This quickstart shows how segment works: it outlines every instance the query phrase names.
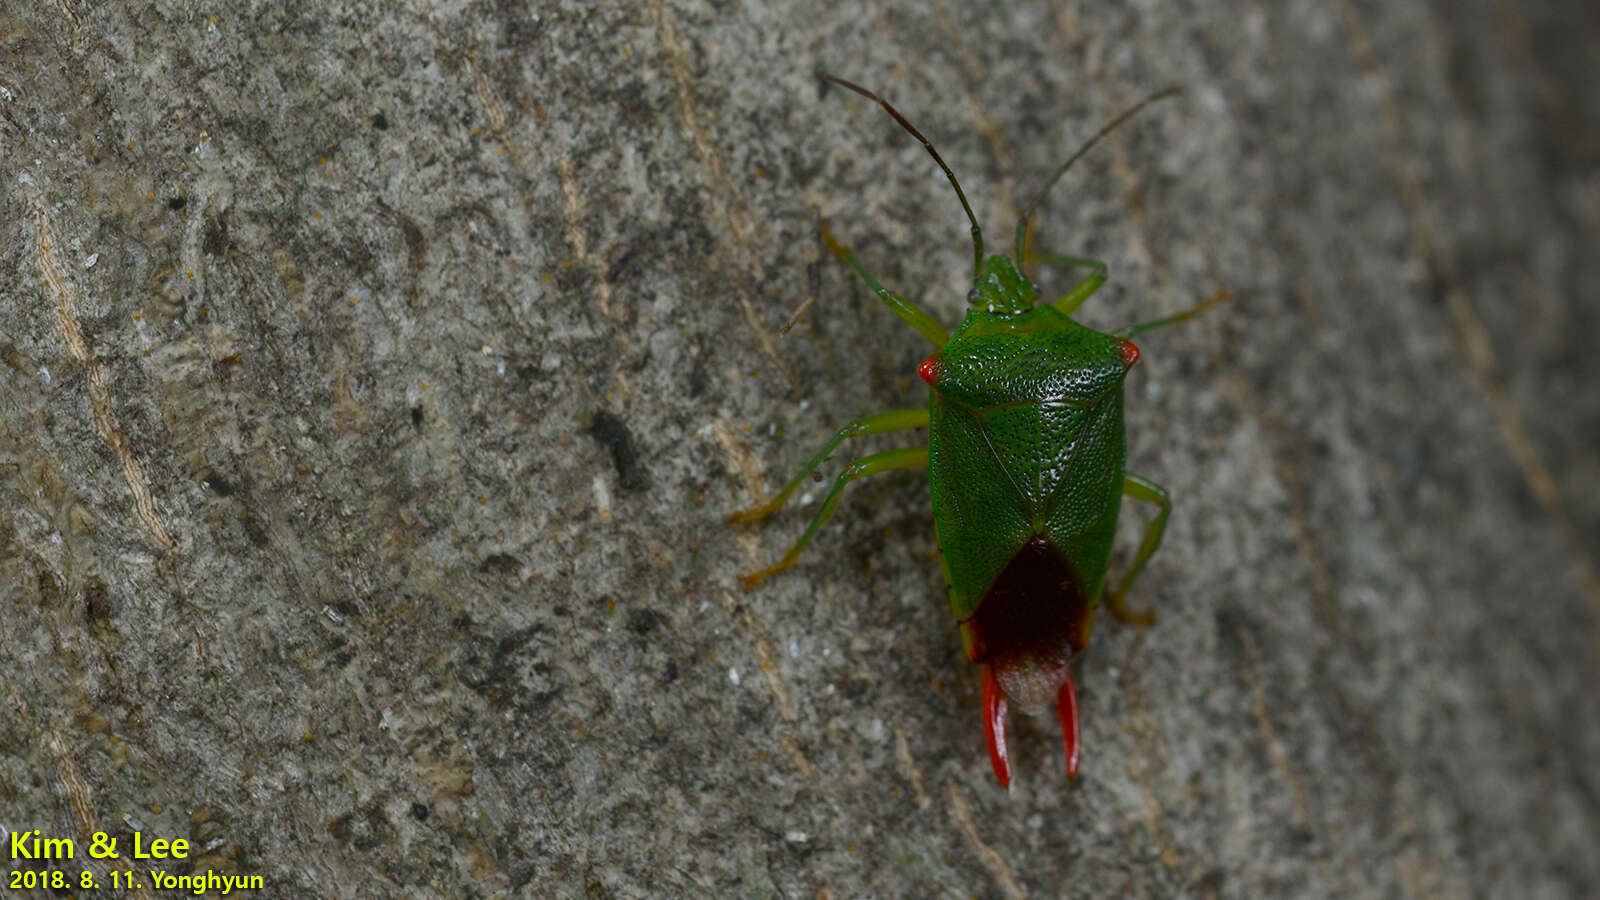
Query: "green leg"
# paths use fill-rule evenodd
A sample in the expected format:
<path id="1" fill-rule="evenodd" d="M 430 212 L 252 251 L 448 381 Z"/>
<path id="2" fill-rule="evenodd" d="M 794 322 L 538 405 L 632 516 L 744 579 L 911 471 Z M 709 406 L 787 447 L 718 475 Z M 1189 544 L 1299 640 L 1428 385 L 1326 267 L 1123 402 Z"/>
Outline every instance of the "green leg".
<path id="1" fill-rule="evenodd" d="M 790 568 L 821 527 L 831 518 L 846 485 L 853 480 L 899 469 L 927 468 L 930 451 L 925 446 L 886 451 L 860 459 L 848 466 L 837 478 L 831 490 L 804 533 L 776 564 L 771 567 L 740 577 L 745 589 L 750 590 L 767 577 Z"/>
<path id="2" fill-rule="evenodd" d="M 822 237 L 829 250 L 854 269 L 867 282 L 869 286 L 892 311 L 938 347 L 942 347 L 948 338 L 948 333 L 934 318 L 920 308 L 881 285 L 864 267 L 850 248 L 839 243 L 824 225 L 822 229 Z"/>
<path id="3" fill-rule="evenodd" d="M 1130 338 L 1141 333 L 1185 321 L 1230 300 L 1232 295 L 1225 290 L 1220 290 L 1203 302 L 1174 314 L 1123 328 L 1112 333 L 1115 337 Z"/>
<path id="4" fill-rule="evenodd" d="M 1091 273 L 1079 282 L 1052 306 L 1064 315 L 1069 315 L 1092 295 L 1107 279 L 1107 265 L 1103 262 L 1090 259 L 1033 252 L 1029 254 L 1029 259 L 1066 269 L 1081 268 L 1092 269 Z"/>
<path id="5" fill-rule="evenodd" d="M 781 509 L 810 473 L 820 465 L 845 439 L 891 431 L 924 428 L 929 425 L 929 409 L 918 409 L 889 411 L 857 419 L 838 431 L 805 465 L 799 473 L 785 485 L 781 491 L 766 504 L 730 514 L 725 518 L 728 524 L 759 520 Z"/>
<path id="6" fill-rule="evenodd" d="M 1160 504 L 1160 512 L 1147 528 L 1136 557 L 1132 566 L 1109 597 L 1107 605 L 1108 610 L 1119 619 L 1143 625 L 1154 624 L 1155 618 L 1153 613 L 1135 613 L 1126 607 L 1126 595 L 1131 585 L 1160 544 L 1172 506 L 1167 490 L 1156 483 L 1130 473 L 1125 475 L 1123 493 L 1133 499 Z"/>

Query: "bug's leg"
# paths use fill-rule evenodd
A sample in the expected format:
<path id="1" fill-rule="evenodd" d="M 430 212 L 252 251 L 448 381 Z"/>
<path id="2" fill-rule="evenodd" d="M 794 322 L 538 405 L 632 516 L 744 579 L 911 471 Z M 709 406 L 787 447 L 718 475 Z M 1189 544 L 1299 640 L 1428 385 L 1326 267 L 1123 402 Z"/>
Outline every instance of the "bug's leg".
<path id="1" fill-rule="evenodd" d="M 1155 623 L 1154 613 L 1135 613 L 1126 607 L 1127 591 L 1146 563 L 1160 545 L 1166 523 L 1172 508 L 1170 497 L 1166 489 L 1155 483 L 1139 476 L 1129 473 L 1124 478 L 1123 494 L 1141 501 L 1159 504 L 1161 510 L 1147 528 L 1134 562 L 1107 600 L 1107 609 L 1119 619 L 1136 624 L 1147 625 Z"/>
<path id="2" fill-rule="evenodd" d="M 1065 269 L 1086 268 L 1091 270 L 1090 274 L 1082 279 L 1063 296 L 1051 305 L 1060 313 L 1068 315 L 1089 298 L 1107 279 L 1107 267 L 1105 263 L 1097 260 L 1044 253 L 1029 252 L 1029 259 Z"/>
<path id="3" fill-rule="evenodd" d="M 912 303 L 884 287 L 867 271 L 850 248 L 839 243 L 824 224 L 821 231 L 823 240 L 830 251 L 855 270 L 892 311 L 938 347 L 942 347 L 948 339 L 948 332 L 933 317 Z"/>
<path id="4" fill-rule="evenodd" d="M 1231 293 L 1226 290 L 1219 290 L 1202 302 L 1179 312 L 1153 320 L 1125 327 L 1111 333 L 1116 337 L 1130 338 L 1144 332 L 1186 321 L 1202 313 L 1231 299 Z"/>
<path id="5" fill-rule="evenodd" d="M 780 334 L 787 334 L 799 321 L 820 299 L 821 287 L 820 269 L 823 252 L 822 221 L 820 210 L 814 214 L 814 230 L 816 246 L 816 252 L 812 261 L 807 267 L 807 278 L 811 291 L 810 295 L 780 330 Z"/>
<path id="6" fill-rule="evenodd" d="M 927 446 L 886 451 L 865 457 L 849 465 L 836 479 L 832 488 L 804 533 L 775 565 L 741 577 L 744 588 L 750 590 L 767 577 L 790 568 L 821 527 L 831 518 L 847 484 L 856 479 L 899 469 L 927 468 L 929 453 Z"/>
<path id="7" fill-rule="evenodd" d="M 923 428 L 929 425 L 929 409 L 895 410 L 867 416 L 853 421 L 837 432 L 805 465 L 768 503 L 729 514 L 725 519 L 728 524 L 759 520 L 779 510 L 803 483 L 806 477 L 822 463 L 845 439 L 890 431 Z"/>

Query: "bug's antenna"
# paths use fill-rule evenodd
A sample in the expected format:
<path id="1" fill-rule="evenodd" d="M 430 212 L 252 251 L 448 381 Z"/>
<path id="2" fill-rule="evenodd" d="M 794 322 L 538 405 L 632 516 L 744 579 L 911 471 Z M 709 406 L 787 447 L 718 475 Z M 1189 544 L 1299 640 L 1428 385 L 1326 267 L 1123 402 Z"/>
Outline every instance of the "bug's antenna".
<path id="1" fill-rule="evenodd" d="M 839 85 L 878 103 L 909 133 L 921 143 L 944 172 L 957 193 L 964 210 L 970 221 L 974 247 L 975 267 L 975 280 L 982 275 L 983 243 L 981 231 L 971 207 L 955 175 L 937 152 L 931 142 L 886 101 L 874 93 L 858 85 L 825 73 L 821 73 L 825 80 Z"/>
<path id="2" fill-rule="evenodd" d="M 1181 93 L 1182 85 L 1172 85 L 1156 91 L 1142 99 L 1116 116 L 1091 137 L 1063 164 L 1053 174 L 1039 193 L 1027 206 L 1021 216 L 1017 225 L 1015 243 L 1016 263 L 1020 269 L 1023 263 L 1026 225 L 1033 212 L 1043 201 L 1048 193 L 1071 166 L 1102 138 L 1114 130 L 1150 103 Z"/>

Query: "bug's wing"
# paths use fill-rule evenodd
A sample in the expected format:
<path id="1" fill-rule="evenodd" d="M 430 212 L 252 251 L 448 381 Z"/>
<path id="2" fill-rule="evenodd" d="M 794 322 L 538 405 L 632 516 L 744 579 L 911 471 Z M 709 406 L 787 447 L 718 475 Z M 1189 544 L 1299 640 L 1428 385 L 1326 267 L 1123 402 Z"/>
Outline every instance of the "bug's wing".
<path id="1" fill-rule="evenodd" d="M 1032 533 L 1031 510 L 992 451 L 978 415 L 966 407 L 934 397 L 930 431 L 930 485 L 934 515 L 945 573 L 951 588 L 952 613 L 959 622 L 969 619 L 991 584 Z"/>
<path id="2" fill-rule="evenodd" d="M 1058 551 L 1075 589 L 1090 598 L 1099 597 L 1120 506 L 1123 443 L 1120 402 L 1106 402 L 1090 407 L 1066 403 L 1024 403 L 980 411 L 935 397 L 930 432 L 930 480 L 942 559 L 951 589 L 952 612 L 959 621 L 968 621 L 1002 574 L 1029 544 L 1043 539 Z"/>

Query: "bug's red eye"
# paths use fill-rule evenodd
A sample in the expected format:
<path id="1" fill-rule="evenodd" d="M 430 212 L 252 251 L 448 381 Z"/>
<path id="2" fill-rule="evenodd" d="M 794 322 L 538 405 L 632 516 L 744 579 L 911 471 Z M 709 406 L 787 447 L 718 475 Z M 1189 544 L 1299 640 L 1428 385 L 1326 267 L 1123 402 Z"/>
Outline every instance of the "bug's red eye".
<path id="1" fill-rule="evenodd" d="M 920 365 L 918 371 L 918 375 L 930 386 L 934 384 L 938 375 L 939 361 L 936 353 L 926 358 Z"/>
<path id="2" fill-rule="evenodd" d="M 1126 340 L 1121 340 L 1119 348 L 1119 352 L 1123 361 L 1126 366 L 1131 368 L 1140 358 L 1140 352 L 1137 346 L 1133 342 Z"/>

